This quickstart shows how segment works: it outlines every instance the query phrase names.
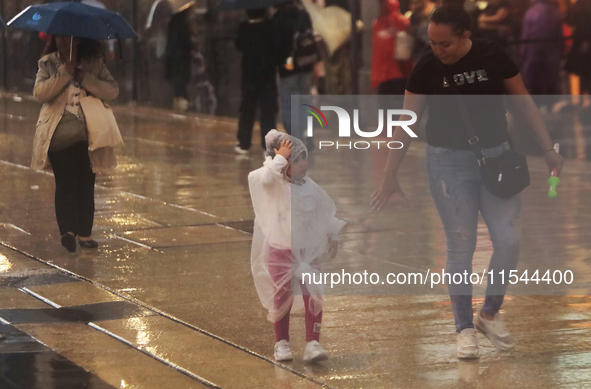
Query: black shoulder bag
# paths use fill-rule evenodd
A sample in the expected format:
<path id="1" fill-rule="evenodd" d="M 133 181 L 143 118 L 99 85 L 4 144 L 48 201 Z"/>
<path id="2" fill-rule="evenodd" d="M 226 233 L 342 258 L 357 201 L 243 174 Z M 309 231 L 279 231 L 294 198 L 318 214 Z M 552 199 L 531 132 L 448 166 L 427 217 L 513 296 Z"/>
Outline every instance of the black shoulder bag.
<path id="1" fill-rule="evenodd" d="M 475 132 L 465 103 L 457 87 L 453 78 L 448 75 L 444 68 L 442 63 L 439 64 L 450 86 L 454 91 L 468 138 L 479 164 L 483 183 L 490 193 L 499 198 L 510 198 L 518 194 L 530 185 L 530 177 L 525 155 L 519 153 L 511 148 L 498 157 L 485 157 L 484 153 L 479 143 L 479 138 Z"/>

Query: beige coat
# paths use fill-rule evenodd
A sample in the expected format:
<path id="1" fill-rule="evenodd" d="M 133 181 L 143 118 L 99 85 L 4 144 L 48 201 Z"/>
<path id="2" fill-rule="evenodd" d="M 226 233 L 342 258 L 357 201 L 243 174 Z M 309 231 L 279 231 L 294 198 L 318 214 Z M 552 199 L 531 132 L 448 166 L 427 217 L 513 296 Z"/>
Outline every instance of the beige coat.
<path id="1" fill-rule="evenodd" d="M 33 94 L 37 101 L 43 104 L 36 127 L 31 168 L 40 170 L 51 167 L 47 156 L 51 140 L 55 130 L 63 115 L 67 102 L 67 87 L 73 77 L 66 71 L 64 63 L 59 57 L 58 53 L 54 52 L 44 56 L 38 62 L 39 69 L 36 78 Z M 81 84 L 80 98 L 85 97 L 88 93 L 104 101 L 114 99 L 118 96 L 119 90 L 117 83 L 113 78 L 101 58 L 82 62 L 81 66 L 85 74 Z M 112 148 L 102 148 L 89 153 L 92 164 L 93 171 L 98 171 L 116 166 L 115 157 Z"/>

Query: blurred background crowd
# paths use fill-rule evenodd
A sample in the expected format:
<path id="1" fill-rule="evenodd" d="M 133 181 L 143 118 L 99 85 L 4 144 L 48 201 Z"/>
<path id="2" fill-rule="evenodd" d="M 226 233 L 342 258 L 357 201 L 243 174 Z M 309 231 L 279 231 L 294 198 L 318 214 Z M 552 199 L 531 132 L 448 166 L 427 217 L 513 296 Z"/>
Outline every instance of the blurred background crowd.
<path id="1" fill-rule="evenodd" d="M 140 37 L 137 41 L 111 41 L 104 46 L 108 66 L 120 86 L 119 103 L 131 103 L 237 117 L 241 101 L 241 53 L 235 44 L 240 23 L 248 18 L 243 10 L 216 12 L 222 0 L 81 0 L 86 3 L 119 12 L 128 20 Z M 403 93 L 405 79 L 421 56 L 430 50 L 427 29 L 431 14 L 439 3 L 431 0 L 297 0 L 295 5 L 309 14 L 315 31 L 325 28 L 317 37 L 320 50 L 319 63 L 314 66 L 311 93 L 344 94 Z M 591 87 L 591 0 L 501 0 L 477 1 L 467 0 L 464 5 L 473 18 L 473 36 L 499 42 L 519 65 L 527 87 L 533 95 L 587 95 Z M 33 87 L 39 58 L 48 37 L 31 31 L 8 29 L 2 33 L 0 67 L 1 83 L 4 90 L 11 92 L 30 92 Z M 50 2 L 35 0 L 0 0 L 0 12 L 7 22 L 29 5 Z M 274 9 L 269 9 L 267 17 L 273 17 Z M 338 20 L 348 25 L 339 27 Z M 323 18 L 330 21 L 321 26 Z"/>

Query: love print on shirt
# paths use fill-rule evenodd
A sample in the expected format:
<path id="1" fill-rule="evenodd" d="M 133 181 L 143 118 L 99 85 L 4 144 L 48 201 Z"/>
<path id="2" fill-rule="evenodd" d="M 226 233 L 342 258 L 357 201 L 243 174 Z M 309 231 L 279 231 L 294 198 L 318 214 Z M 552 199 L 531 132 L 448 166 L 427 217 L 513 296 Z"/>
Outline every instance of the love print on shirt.
<path id="1" fill-rule="evenodd" d="M 487 73 L 485 69 L 480 70 L 460 73 L 453 76 L 454 81 L 457 86 L 463 85 L 467 82 L 469 84 L 473 84 L 476 80 L 479 82 L 488 81 Z M 443 80 L 443 87 L 448 87 L 450 86 L 447 80 L 444 75 Z"/>

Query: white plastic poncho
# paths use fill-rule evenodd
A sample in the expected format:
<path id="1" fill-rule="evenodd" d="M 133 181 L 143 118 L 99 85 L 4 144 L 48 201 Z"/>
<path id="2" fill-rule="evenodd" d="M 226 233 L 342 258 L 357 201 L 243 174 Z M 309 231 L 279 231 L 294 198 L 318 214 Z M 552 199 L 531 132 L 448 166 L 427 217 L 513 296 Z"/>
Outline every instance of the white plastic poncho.
<path id="1" fill-rule="evenodd" d="M 290 160 L 294 160 L 302 153 L 307 154 L 307 150 L 302 141 L 289 135 L 272 130 L 266 137 L 267 156 L 263 166 L 249 174 L 249 186 L 255 214 L 254 231 L 251 255 L 251 267 L 256 288 L 263 306 L 269 311 L 268 318 L 271 322 L 277 322 L 289 311 L 294 301 L 294 296 L 303 294 L 310 295 L 310 310 L 315 316 L 322 311 L 323 299 L 322 285 L 310 285 L 306 276 L 307 286 L 302 290 L 302 273 L 312 274 L 320 272 L 319 259 L 327 250 L 328 239 L 338 240 L 338 233 L 346 223 L 336 218 L 336 207 L 329 195 L 312 180 L 306 176 L 302 185 L 292 184 L 290 178 L 285 175 L 289 162 L 280 155 L 275 156 L 274 149 L 279 149 L 281 142 L 286 139 L 291 140 L 293 147 Z"/>

